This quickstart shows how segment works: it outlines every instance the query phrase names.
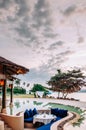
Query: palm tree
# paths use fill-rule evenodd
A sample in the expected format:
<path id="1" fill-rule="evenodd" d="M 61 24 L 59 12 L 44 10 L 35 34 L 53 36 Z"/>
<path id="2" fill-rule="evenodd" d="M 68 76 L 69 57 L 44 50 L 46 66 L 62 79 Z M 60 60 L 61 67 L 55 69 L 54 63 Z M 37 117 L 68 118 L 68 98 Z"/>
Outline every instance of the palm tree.
<path id="1" fill-rule="evenodd" d="M 20 86 L 20 81 L 21 80 L 17 79 L 16 78 L 15 83 L 17 86 L 17 87 Z"/>
<path id="2" fill-rule="evenodd" d="M 23 86 L 25 86 L 25 84 L 27 83 L 23 82 Z"/>
<path id="3" fill-rule="evenodd" d="M 30 83 L 27 83 L 27 87 L 31 86 L 30 85 Z"/>

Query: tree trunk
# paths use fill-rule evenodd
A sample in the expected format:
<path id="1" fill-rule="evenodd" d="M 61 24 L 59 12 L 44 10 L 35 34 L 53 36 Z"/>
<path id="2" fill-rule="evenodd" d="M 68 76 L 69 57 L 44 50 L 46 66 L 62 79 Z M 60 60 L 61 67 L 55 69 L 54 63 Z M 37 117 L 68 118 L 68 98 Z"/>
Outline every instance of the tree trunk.
<path id="1" fill-rule="evenodd" d="M 64 92 L 62 92 L 62 98 L 64 98 Z"/>
<path id="2" fill-rule="evenodd" d="M 59 99 L 60 92 L 58 92 L 58 97 Z"/>
<path id="3" fill-rule="evenodd" d="M 64 96 L 64 98 L 66 98 L 68 94 L 67 92 Z"/>

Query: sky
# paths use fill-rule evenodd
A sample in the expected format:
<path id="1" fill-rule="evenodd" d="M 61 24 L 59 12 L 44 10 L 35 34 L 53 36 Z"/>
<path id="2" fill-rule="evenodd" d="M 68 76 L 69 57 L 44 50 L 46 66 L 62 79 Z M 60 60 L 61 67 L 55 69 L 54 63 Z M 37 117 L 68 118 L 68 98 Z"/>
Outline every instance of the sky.
<path id="1" fill-rule="evenodd" d="M 40 83 L 44 85 L 46 85 L 46 83 L 50 78 L 52 76 L 55 74 L 57 69 L 61 69 L 65 71 L 72 68 L 77 68 L 75 67 L 81 68 L 86 74 L 86 19 L 86 0 L 32 0 L 0 0 L 0 56 L 10 60 L 15 63 L 19 64 L 26 67 L 30 69 L 29 73 L 23 76 L 20 76 L 21 79 L 25 80 L 31 84 L 36 83 Z"/>

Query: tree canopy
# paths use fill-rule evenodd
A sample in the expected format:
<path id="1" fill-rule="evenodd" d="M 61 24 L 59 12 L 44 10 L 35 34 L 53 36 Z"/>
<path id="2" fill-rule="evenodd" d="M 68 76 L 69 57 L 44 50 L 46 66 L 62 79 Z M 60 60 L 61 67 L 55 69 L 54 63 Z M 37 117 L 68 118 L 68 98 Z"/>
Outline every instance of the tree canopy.
<path id="1" fill-rule="evenodd" d="M 34 84 L 33 89 L 32 87 L 31 92 L 42 91 L 49 91 L 45 89 L 45 87 L 40 84 Z"/>
<path id="2" fill-rule="evenodd" d="M 44 95 L 42 96 L 46 97 L 46 95 L 47 95 L 49 91 L 46 89 L 48 88 L 46 88 L 40 84 L 34 84 L 33 89 L 32 87 L 31 92 L 34 92 L 34 97 L 36 97 L 35 91 L 36 93 L 36 91 L 40 91 L 44 92 Z"/>
<path id="3" fill-rule="evenodd" d="M 76 70 L 72 69 L 74 70 L 69 70 L 66 72 L 62 72 L 61 70 L 57 70 L 57 72 L 54 76 L 53 75 L 47 83 L 49 83 L 47 84 L 51 86 L 51 89 L 58 92 L 58 96 L 59 98 L 59 93 L 62 92 L 63 93 L 63 97 L 66 97 L 68 93 L 76 92 L 80 90 L 82 90 L 80 89 L 84 86 L 86 86 L 86 84 L 85 80 L 86 76 L 84 76 L 80 69 Z"/>

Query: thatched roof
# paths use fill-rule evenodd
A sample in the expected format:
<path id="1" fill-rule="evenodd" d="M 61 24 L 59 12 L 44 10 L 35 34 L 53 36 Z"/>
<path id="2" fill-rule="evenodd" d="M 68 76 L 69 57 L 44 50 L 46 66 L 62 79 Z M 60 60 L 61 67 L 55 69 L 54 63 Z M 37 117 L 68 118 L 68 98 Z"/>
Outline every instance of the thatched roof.
<path id="1" fill-rule="evenodd" d="M 29 70 L 29 69 L 26 68 L 22 66 L 18 65 L 17 64 L 10 61 L 2 57 L 0 57 L 0 74 L 4 74 L 3 73 L 7 75 L 15 75 L 16 73 L 16 75 L 20 74 L 24 74 L 30 71 Z"/>

